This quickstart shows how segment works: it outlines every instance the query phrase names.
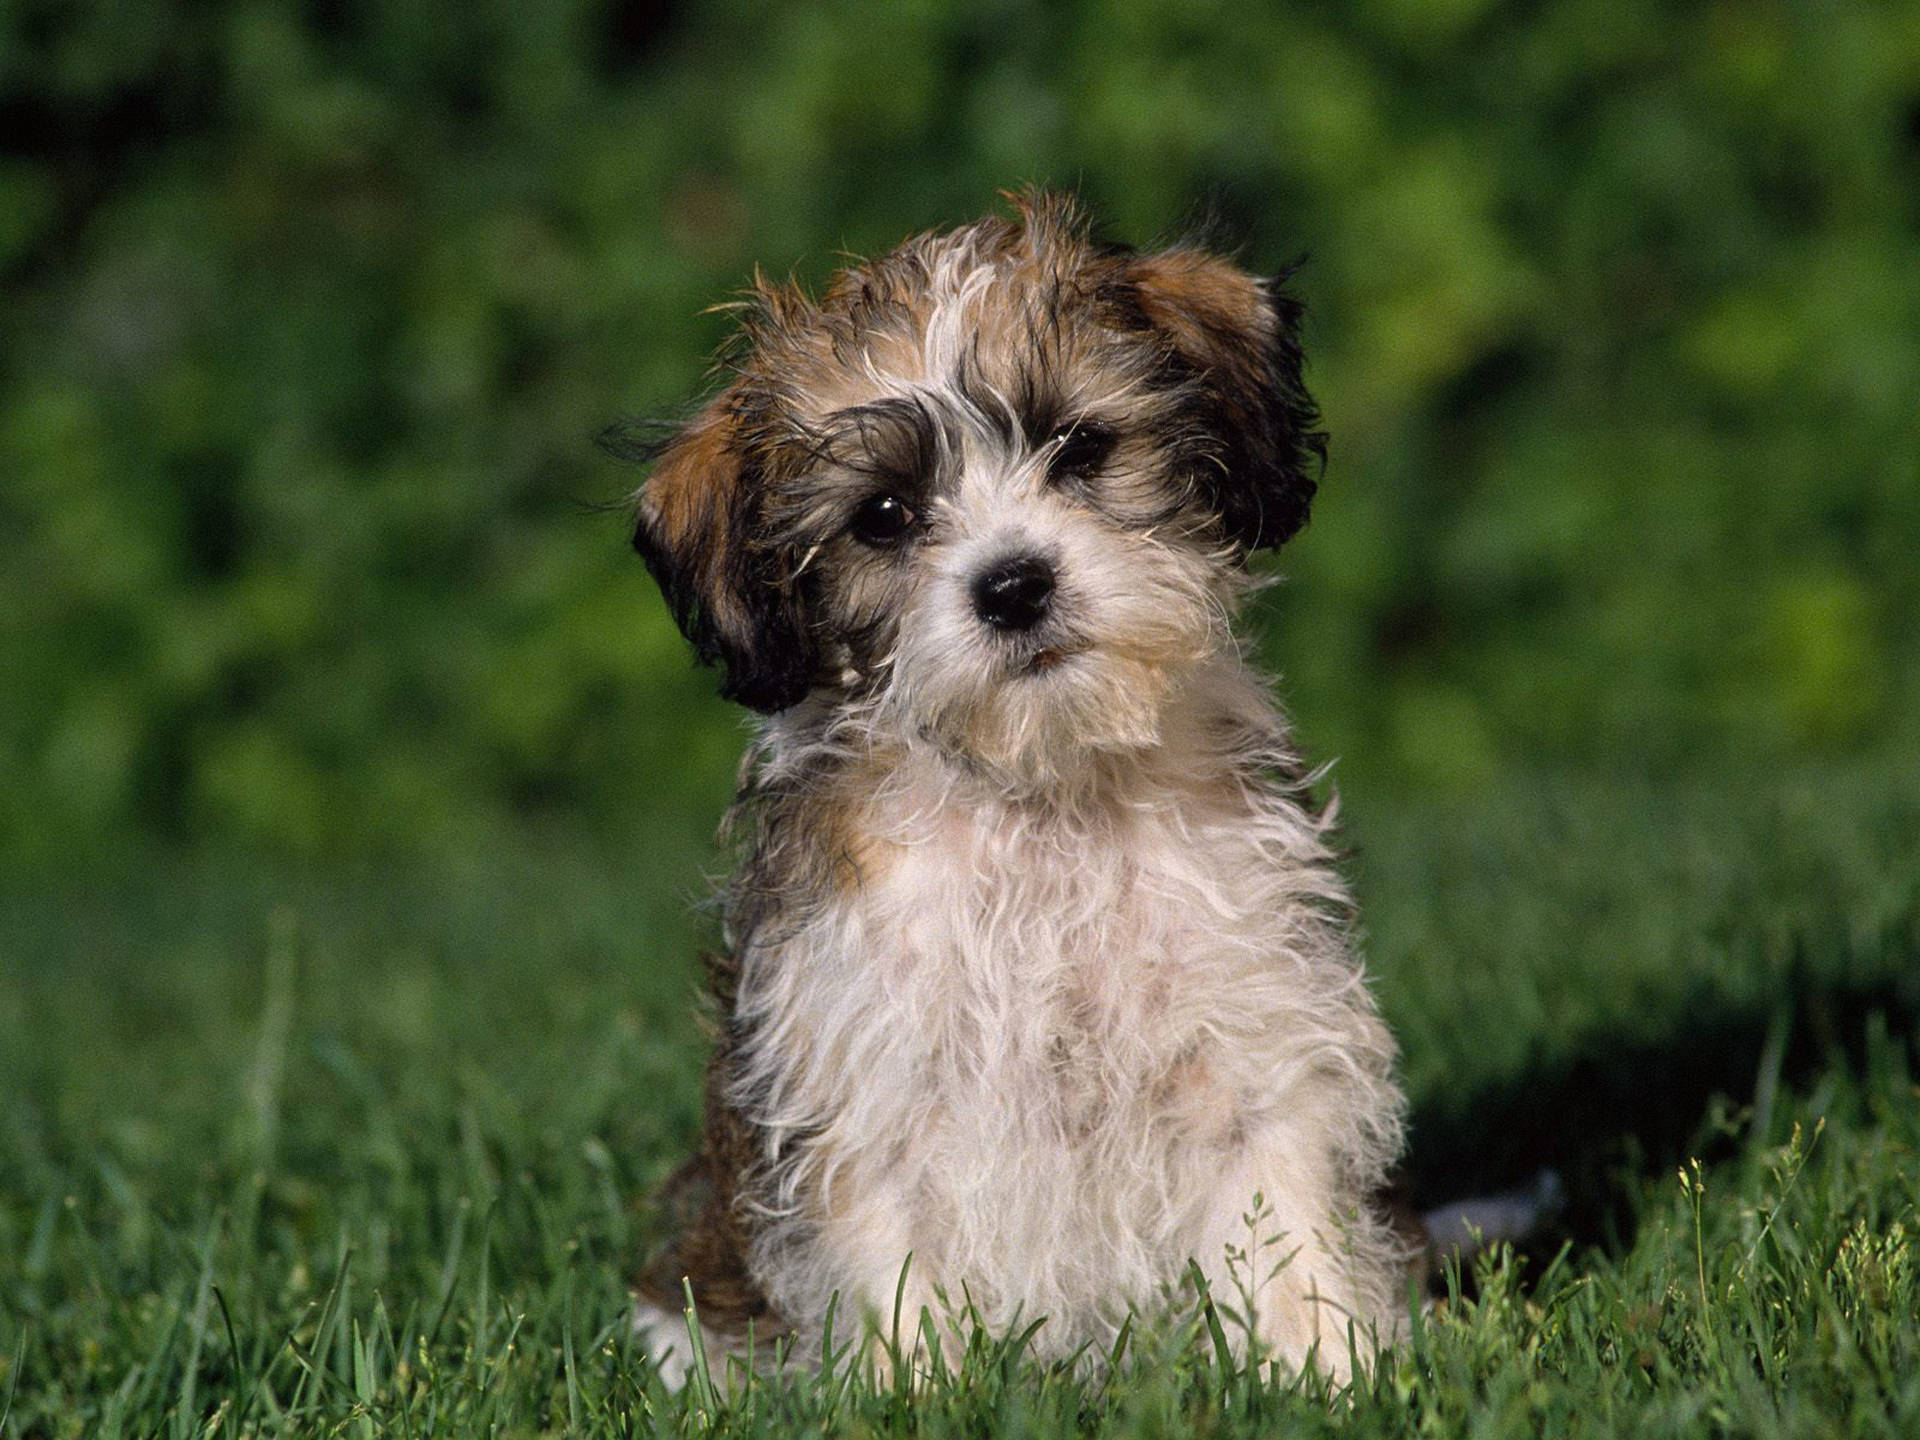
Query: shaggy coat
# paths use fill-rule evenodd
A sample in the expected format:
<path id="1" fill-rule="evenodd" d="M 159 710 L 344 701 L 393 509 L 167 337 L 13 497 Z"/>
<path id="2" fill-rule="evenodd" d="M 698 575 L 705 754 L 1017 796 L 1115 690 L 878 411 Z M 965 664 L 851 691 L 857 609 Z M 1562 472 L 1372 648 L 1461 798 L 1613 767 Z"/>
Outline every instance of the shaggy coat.
<path id="1" fill-rule="evenodd" d="M 1195 248 L 1140 254 L 1094 244 L 1068 201 L 1028 194 L 1013 215 L 918 239 L 840 275 L 822 299 L 757 281 L 727 387 L 665 445 L 639 498 L 636 543 L 701 658 L 724 667 L 724 693 L 765 714 L 731 820 L 744 858 L 724 897 L 726 954 L 711 964 L 717 1021 L 703 1149 L 664 1190 L 677 1235 L 642 1281 L 639 1319 L 664 1364 L 686 1363 L 682 1281 L 690 1283 L 711 1354 L 787 1336 L 803 1357 L 817 1347 L 829 1308 L 906 1336 L 956 1334 L 961 1299 L 994 1332 L 1045 1317 L 1033 1342 L 1045 1356 L 1108 1346 L 1129 1313 L 1175 1300 L 1192 1263 L 1247 1311 L 1246 1346 L 1338 1375 L 1395 1332 L 1406 1259 L 1372 1204 L 1401 1136 L 1393 1047 L 1362 977 L 1328 834 L 1265 684 L 1241 661 L 1232 623 L 1252 585 L 1244 561 L 1305 523 L 1322 442 L 1301 378 L 1297 304 L 1281 289 Z"/>

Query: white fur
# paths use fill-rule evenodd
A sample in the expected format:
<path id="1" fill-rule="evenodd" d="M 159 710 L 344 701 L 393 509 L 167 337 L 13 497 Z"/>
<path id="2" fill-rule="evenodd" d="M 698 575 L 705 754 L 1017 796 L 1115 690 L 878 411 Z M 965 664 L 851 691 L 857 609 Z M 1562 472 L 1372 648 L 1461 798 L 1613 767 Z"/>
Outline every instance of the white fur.
<path id="1" fill-rule="evenodd" d="M 632 1314 L 634 1326 L 661 1377 L 671 1389 L 685 1388 L 697 1371 L 699 1357 L 695 1355 L 694 1337 L 697 1332 L 700 1347 L 706 1358 L 710 1378 L 724 1385 L 729 1382 L 733 1352 L 726 1339 L 704 1325 L 689 1324 L 684 1311 L 676 1313 L 642 1299 L 635 1302 Z"/>

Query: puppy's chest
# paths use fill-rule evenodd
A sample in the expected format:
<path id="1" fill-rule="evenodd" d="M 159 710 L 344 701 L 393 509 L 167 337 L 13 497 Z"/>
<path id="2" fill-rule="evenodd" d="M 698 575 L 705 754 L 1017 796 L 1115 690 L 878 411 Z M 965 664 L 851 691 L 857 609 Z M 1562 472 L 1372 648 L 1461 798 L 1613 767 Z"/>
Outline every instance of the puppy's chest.
<path id="1" fill-rule="evenodd" d="M 1176 1040 L 1170 1008 L 1183 942 L 1180 910 L 1134 854 L 1075 855 L 1036 838 L 988 844 L 964 833 L 909 850 L 869 892 L 855 899 L 877 1001 L 901 1027 L 902 1040 L 921 1049 L 929 1077 L 963 1089 L 973 1076 L 991 1085 L 1019 1078 L 1035 1100 L 1048 1090 L 1070 1103 L 1078 1090 L 1152 1062 Z"/>
<path id="2" fill-rule="evenodd" d="M 827 910 L 766 997 L 787 1009 L 776 1029 L 795 1040 L 789 1096 L 827 1122 L 846 1096 L 862 1112 L 879 1102 L 915 1125 L 1039 1135 L 1098 1146 L 1111 1126 L 1133 1132 L 1160 1122 L 1203 1142 L 1225 1137 L 1260 1061 L 1258 1036 L 1269 1031 L 1275 960 L 1286 944 L 1286 909 L 1263 903 L 1263 873 L 1271 864 L 1230 827 L 1195 827 L 1174 816 L 1135 818 L 1094 839 L 1059 828 L 963 814 L 938 817 L 882 847 L 869 875 Z"/>

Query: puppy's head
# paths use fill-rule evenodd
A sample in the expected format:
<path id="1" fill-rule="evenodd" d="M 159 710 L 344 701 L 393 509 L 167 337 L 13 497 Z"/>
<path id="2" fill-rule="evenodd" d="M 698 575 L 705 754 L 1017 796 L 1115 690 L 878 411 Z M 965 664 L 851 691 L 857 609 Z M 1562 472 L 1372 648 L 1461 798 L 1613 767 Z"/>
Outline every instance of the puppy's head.
<path id="1" fill-rule="evenodd" d="M 1016 201 L 1017 214 L 910 241 L 892 254 L 844 271 L 817 302 L 784 285 L 755 284 L 733 382 L 667 443 L 638 498 L 637 545 L 702 659 L 724 666 L 723 694 L 769 714 L 812 701 L 901 737 L 928 740 L 974 763 L 1042 779 L 1075 754 L 1153 744 L 1165 698 L 1188 669 L 1223 646 L 1249 552 L 1280 544 L 1306 521 L 1323 440 L 1301 378 L 1297 304 L 1279 288 L 1197 249 L 1140 254 L 1094 245 L 1070 201 L 1037 194 Z"/>

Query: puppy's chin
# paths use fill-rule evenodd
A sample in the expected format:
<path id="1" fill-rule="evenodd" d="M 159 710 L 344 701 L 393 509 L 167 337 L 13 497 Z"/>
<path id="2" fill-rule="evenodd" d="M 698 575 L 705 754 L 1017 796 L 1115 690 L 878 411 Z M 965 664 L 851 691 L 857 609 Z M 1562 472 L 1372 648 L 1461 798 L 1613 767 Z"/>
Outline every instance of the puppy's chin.
<path id="1" fill-rule="evenodd" d="M 1046 648 L 994 685 L 970 713 L 951 747 L 1018 790 L 1036 791 L 1067 787 L 1097 758 L 1151 749 L 1161 743 L 1162 720 L 1168 696 L 1177 686 L 1188 663 L 1169 664 L 1098 648 L 1058 649 Z"/>
<path id="2" fill-rule="evenodd" d="M 897 673 L 890 710 L 902 732 L 932 743 L 950 758 L 1010 793 L 1032 796 L 1071 789 L 1113 757 L 1148 751 L 1161 744 L 1168 701 L 1211 650 L 1197 634 L 1180 637 L 1164 634 L 1148 645 L 1063 637 L 1014 647 L 982 647 L 963 657 L 951 656 L 936 676 Z"/>

